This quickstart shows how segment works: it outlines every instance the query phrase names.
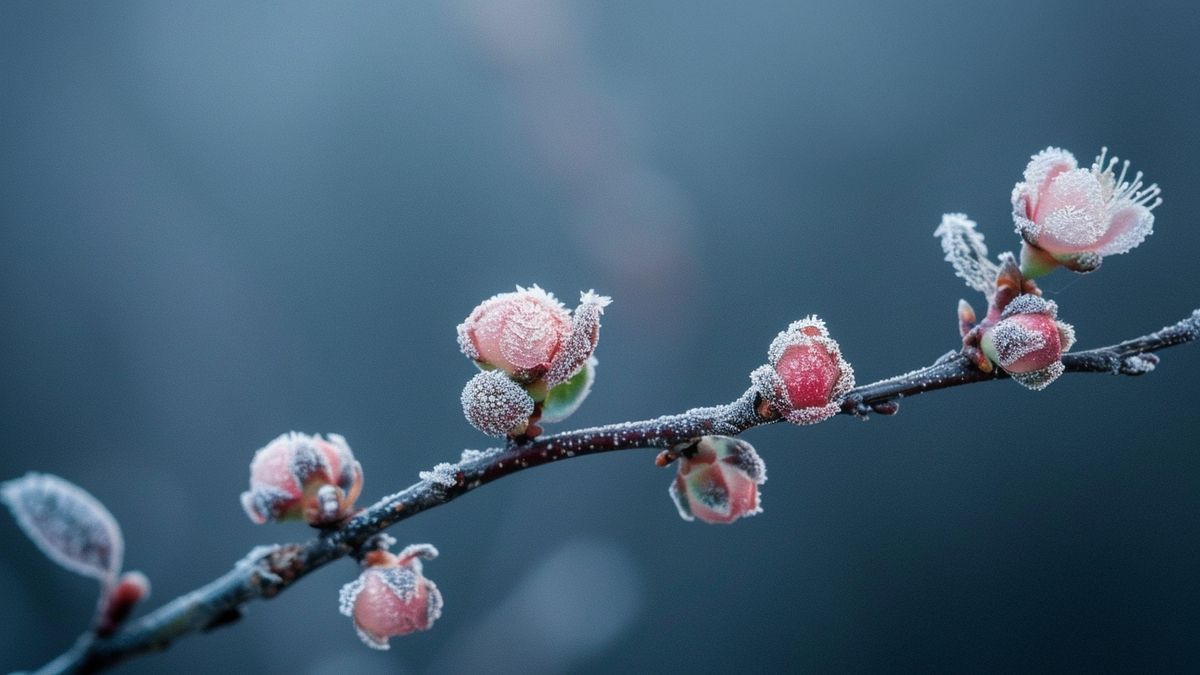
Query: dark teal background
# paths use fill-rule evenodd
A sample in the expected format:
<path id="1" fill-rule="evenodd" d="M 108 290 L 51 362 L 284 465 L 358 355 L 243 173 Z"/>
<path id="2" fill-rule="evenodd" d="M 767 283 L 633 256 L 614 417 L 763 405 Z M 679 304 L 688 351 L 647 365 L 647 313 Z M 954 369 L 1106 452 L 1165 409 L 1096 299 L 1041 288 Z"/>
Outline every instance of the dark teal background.
<path id="1" fill-rule="evenodd" d="M 536 281 L 571 302 L 588 287 L 615 297 L 602 329 L 596 390 L 564 428 L 638 418 L 729 400 L 742 392 L 776 332 L 808 312 L 825 317 L 863 382 L 906 371 L 956 347 L 955 301 L 973 293 L 954 277 L 931 233 L 946 210 L 975 217 L 995 252 L 1016 247 L 1008 197 L 1030 154 L 1054 143 L 1089 161 L 1103 143 L 1164 187 L 1153 237 L 1089 277 L 1057 273 L 1042 284 L 1088 348 L 1153 330 L 1200 307 L 1200 86 L 1200 11 L 1194 3 L 1041 2 L 505 3 L 0 2 L 0 13 L 0 478 L 38 469 L 69 477 L 105 502 L 126 528 L 128 566 L 152 578 L 154 607 L 217 576 L 254 545 L 307 538 L 303 525 L 253 527 L 238 505 L 253 451 L 285 430 L 344 433 L 366 470 L 364 505 L 415 480 L 418 471 L 489 443 L 462 420 L 457 395 L 475 368 L 457 352 L 453 328 L 480 299 Z M 769 465 L 763 515 L 727 528 L 680 521 L 650 451 L 584 458 L 517 475 L 392 529 L 401 542 L 433 542 L 443 555 L 425 568 L 445 593 L 445 615 L 430 632 L 395 640 L 389 653 L 367 651 L 336 607 L 337 589 L 357 573 L 349 561 L 330 566 L 271 602 L 253 604 L 243 622 L 128 664 L 125 673 L 291 672 L 912 671 L 1200 670 L 1200 458 L 1197 454 L 1200 346 L 1167 351 L 1158 372 L 1137 380 L 1073 375 L 1037 394 L 1003 382 L 905 400 L 899 417 L 756 430 L 746 435 Z M 93 612 L 95 584 L 49 566 L 6 516 L 0 519 L 0 670 L 37 667 L 70 645 Z"/>

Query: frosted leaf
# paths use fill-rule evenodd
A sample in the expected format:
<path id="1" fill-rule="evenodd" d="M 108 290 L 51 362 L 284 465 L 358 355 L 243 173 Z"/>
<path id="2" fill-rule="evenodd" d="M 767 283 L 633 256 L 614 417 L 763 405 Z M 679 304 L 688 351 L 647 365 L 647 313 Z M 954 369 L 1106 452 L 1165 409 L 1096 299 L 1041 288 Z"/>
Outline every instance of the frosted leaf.
<path id="1" fill-rule="evenodd" d="M 961 213 L 943 214 L 942 222 L 933 235 L 941 238 L 941 244 L 947 261 L 951 263 L 957 275 L 965 281 L 968 286 L 990 297 L 994 292 L 994 286 L 1000 268 L 989 259 L 983 235 L 976 231 L 976 223 Z"/>
<path id="2" fill-rule="evenodd" d="M 461 402 L 464 414 L 469 422 L 483 433 L 501 438 L 528 419 L 534 409 L 534 401 L 524 390 L 500 371 L 487 371 L 475 375 L 465 386 L 461 396 Z"/>
<path id="3" fill-rule="evenodd" d="M 421 480 L 427 481 L 447 487 L 453 487 L 457 482 L 456 474 L 459 468 L 457 464 L 443 462 L 438 464 L 430 471 L 420 471 L 418 475 Z"/>
<path id="4" fill-rule="evenodd" d="M 1064 364 L 1058 361 L 1043 369 L 1024 373 L 1010 373 L 1012 379 L 1029 389 L 1037 391 L 1043 389 L 1059 377 L 1065 370 Z"/>
<path id="5" fill-rule="evenodd" d="M 30 472 L 21 478 L 9 481 L 0 486 L 0 497 L 12 512 L 20 527 L 49 558 L 69 570 L 99 580 L 107 586 L 115 581 L 123 562 L 123 538 L 116 520 L 100 502 L 81 488 L 57 476 Z"/>
<path id="6" fill-rule="evenodd" d="M 600 326 L 600 320 L 605 308 L 612 302 L 610 297 L 597 295 L 592 289 L 581 294 L 579 306 L 575 309 L 570 332 L 563 340 L 546 376 L 546 382 L 551 387 L 566 381 L 578 372 L 585 364 L 596 348 Z"/>

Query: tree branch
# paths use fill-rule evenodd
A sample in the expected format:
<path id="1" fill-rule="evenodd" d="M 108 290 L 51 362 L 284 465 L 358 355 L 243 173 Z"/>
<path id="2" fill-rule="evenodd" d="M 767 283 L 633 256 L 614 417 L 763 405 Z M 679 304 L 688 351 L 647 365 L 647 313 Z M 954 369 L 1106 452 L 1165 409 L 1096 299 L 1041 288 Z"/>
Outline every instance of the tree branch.
<path id="1" fill-rule="evenodd" d="M 614 424 L 560 433 L 483 452 L 467 453 L 459 463 L 440 465 L 412 486 L 384 498 L 339 526 L 305 543 L 256 548 L 221 577 L 174 600 L 102 640 L 85 635 L 73 648 L 42 668 L 42 673 L 95 672 L 146 652 L 160 651 L 182 636 L 232 623 L 240 617 L 240 608 L 251 600 L 272 598 L 309 573 L 341 557 L 360 557 L 365 543 L 387 527 L 423 511 L 447 503 L 480 486 L 519 471 L 571 457 L 638 448 L 667 448 L 710 434 L 732 435 L 779 420 L 751 387 L 732 403 L 695 409 L 649 420 Z M 960 353 L 951 352 L 927 367 L 851 390 L 840 413 L 859 416 L 896 413 L 897 400 L 934 390 L 1008 377 L 999 368 L 985 374 Z M 1155 351 L 1200 339 L 1200 309 L 1188 318 L 1158 331 L 1111 346 L 1062 355 L 1066 372 L 1140 375 L 1151 371 L 1158 362 Z"/>

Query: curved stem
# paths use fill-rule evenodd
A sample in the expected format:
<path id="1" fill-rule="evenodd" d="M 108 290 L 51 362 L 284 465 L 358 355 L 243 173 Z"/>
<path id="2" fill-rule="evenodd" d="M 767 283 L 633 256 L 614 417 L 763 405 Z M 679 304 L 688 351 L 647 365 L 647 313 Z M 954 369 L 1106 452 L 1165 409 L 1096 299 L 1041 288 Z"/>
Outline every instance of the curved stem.
<path id="1" fill-rule="evenodd" d="M 319 567 L 346 556 L 358 557 L 364 543 L 387 527 L 423 511 L 447 503 L 480 486 L 520 471 L 571 457 L 638 448 L 668 448 L 706 434 L 736 435 L 750 428 L 778 421 L 752 387 L 731 403 L 700 408 L 643 421 L 620 423 L 560 433 L 482 452 L 468 453 L 458 463 L 440 465 L 422 476 L 422 480 L 397 493 L 384 497 L 346 522 L 304 543 L 256 548 L 221 577 L 174 600 L 102 640 L 85 636 L 70 650 L 39 670 L 44 673 L 95 672 L 143 653 L 161 650 L 183 635 L 204 631 L 238 620 L 242 605 L 256 599 L 270 599 Z M 840 413 L 863 416 L 870 413 L 893 414 L 897 400 L 930 391 L 1008 377 L 1001 371 L 981 372 L 963 354 L 951 352 L 927 367 L 852 389 Z M 1066 372 L 1141 375 L 1153 369 L 1159 359 L 1151 352 L 1200 339 L 1200 309 L 1189 317 L 1159 331 L 1110 346 L 1062 356 Z"/>

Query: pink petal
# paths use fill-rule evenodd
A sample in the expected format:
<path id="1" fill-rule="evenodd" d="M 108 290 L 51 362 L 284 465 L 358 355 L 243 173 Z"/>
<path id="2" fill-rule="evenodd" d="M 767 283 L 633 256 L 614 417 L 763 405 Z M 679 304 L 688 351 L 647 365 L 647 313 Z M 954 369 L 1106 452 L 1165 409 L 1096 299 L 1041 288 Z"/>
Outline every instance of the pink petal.
<path id="1" fill-rule="evenodd" d="M 1111 218 L 1108 231 L 1097 244 L 1099 253 L 1104 256 L 1125 253 L 1139 245 L 1153 230 L 1154 216 L 1150 209 L 1140 204 L 1132 204 L 1117 211 Z"/>
<path id="2" fill-rule="evenodd" d="M 1049 147 L 1032 156 L 1024 172 L 1025 187 L 1021 192 L 1026 196 L 1028 207 L 1027 217 L 1031 218 L 1038 208 L 1041 195 L 1045 194 L 1054 179 L 1060 174 L 1077 168 L 1077 161 L 1071 153 L 1061 148 Z"/>

